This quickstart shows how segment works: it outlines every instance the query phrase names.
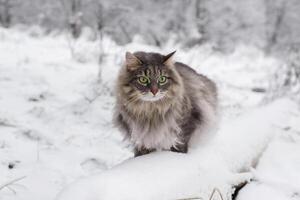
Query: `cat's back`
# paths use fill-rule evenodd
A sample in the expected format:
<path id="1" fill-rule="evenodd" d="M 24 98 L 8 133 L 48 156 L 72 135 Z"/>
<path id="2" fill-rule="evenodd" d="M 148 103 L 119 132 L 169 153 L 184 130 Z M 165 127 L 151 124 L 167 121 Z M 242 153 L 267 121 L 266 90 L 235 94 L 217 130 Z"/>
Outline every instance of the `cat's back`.
<path id="1" fill-rule="evenodd" d="M 190 89 L 191 92 L 195 92 L 192 90 L 199 89 L 204 90 L 214 96 L 216 96 L 217 92 L 217 88 L 215 83 L 211 80 L 205 76 L 196 72 L 196 71 L 187 65 L 179 62 L 177 62 L 173 65 L 175 65 L 176 69 L 182 78 L 184 83 L 188 88 L 185 89 Z"/>

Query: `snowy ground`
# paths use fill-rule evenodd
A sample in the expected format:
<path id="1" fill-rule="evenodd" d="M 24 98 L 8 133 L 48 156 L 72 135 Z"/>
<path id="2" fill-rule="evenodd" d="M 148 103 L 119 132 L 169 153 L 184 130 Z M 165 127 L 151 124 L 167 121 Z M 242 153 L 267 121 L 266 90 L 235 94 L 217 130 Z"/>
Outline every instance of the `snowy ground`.
<path id="1" fill-rule="evenodd" d="M 260 157 L 256 167 L 252 172 L 254 176 L 253 181 L 241 190 L 237 199 L 241 200 L 274 199 L 300 199 L 300 112 L 290 100 L 279 100 L 283 103 L 270 104 L 267 108 L 275 112 L 256 112 L 264 109 L 264 93 L 253 92 L 253 88 L 259 87 L 267 89 L 274 69 L 281 63 L 273 58 L 266 58 L 263 53 L 254 48 L 242 46 L 238 47 L 236 51 L 229 55 L 224 55 L 212 51 L 209 46 L 200 47 L 187 50 L 171 44 L 163 49 L 148 46 L 137 40 L 133 43 L 122 47 L 118 46 L 108 39 L 104 39 L 101 50 L 98 42 L 88 41 L 84 36 L 76 44 L 70 43 L 63 34 L 45 36 L 35 29 L 27 31 L 0 29 L 0 200 L 53 200 L 62 189 L 77 179 L 106 171 L 133 156 L 129 148 L 123 143 L 117 130 L 112 127 L 111 122 L 112 109 L 114 102 L 112 91 L 117 71 L 120 66 L 126 50 L 133 51 L 138 50 L 159 51 L 165 54 L 177 48 L 176 59 L 191 65 L 198 71 L 207 75 L 217 82 L 220 90 L 222 124 L 235 121 L 251 112 L 258 113 L 251 116 L 252 128 L 263 121 L 262 113 L 267 113 L 264 117 L 270 119 L 278 108 L 287 116 L 283 121 L 277 120 L 275 124 L 270 125 L 268 131 L 276 133 Z M 103 50 L 106 55 L 103 61 L 101 83 L 97 82 L 98 74 L 97 56 Z M 225 150 L 229 152 L 240 151 L 243 145 L 250 145 L 250 141 L 241 137 L 237 143 L 242 145 L 230 146 Z M 239 165 L 243 161 L 243 150 L 239 155 L 241 159 L 231 160 Z M 74 51 L 73 58 L 71 56 L 70 45 Z M 21 179 L 11 184 L 4 185 L 20 178 Z M 235 127 L 236 123 L 228 123 Z M 254 153 L 256 146 L 252 146 Z"/>

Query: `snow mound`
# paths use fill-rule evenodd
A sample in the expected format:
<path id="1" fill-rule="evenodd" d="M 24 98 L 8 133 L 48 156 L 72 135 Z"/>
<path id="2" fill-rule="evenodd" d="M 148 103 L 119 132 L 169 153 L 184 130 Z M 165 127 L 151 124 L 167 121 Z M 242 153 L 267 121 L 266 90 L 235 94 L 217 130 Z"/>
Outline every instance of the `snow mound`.
<path id="1" fill-rule="evenodd" d="M 262 108 L 256 109 L 234 120 L 223 122 L 216 136 L 211 140 L 209 144 L 199 148 L 188 154 L 184 154 L 169 152 L 159 152 L 128 160 L 100 174 L 95 175 L 89 178 L 85 178 L 74 183 L 64 190 L 58 195 L 57 200 L 136 200 L 171 199 L 196 198 L 208 199 L 215 187 L 221 191 L 222 196 L 230 199 L 233 191 L 233 186 L 249 180 L 252 176 L 250 172 L 251 168 L 254 167 L 258 159 L 265 149 L 270 141 L 277 134 L 273 126 L 288 120 L 289 116 L 286 110 L 291 110 L 295 108 L 294 104 L 287 100 L 281 100 Z"/>

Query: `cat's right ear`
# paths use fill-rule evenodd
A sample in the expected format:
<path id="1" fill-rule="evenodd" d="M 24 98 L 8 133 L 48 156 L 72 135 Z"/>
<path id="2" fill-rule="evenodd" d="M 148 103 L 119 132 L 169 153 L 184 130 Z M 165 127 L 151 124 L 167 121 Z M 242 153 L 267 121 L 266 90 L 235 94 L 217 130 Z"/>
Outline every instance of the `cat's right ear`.
<path id="1" fill-rule="evenodd" d="M 128 70 L 132 71 L 137 69 L 142 63 L 135 55 L 129 52 L 126 52 L 125 59 L 126 57 L 126 66 Z"/>
<path id="2" fill-rule="evenodd" d="M 172 60 L 174 53 L 175 55 L 176 51 L 174 51 L 168 54 L 169 55 L 164 56 L 164 60 L 163 63 L 168 66 L 172 66 L 173 64 L 173 58 Z"/>

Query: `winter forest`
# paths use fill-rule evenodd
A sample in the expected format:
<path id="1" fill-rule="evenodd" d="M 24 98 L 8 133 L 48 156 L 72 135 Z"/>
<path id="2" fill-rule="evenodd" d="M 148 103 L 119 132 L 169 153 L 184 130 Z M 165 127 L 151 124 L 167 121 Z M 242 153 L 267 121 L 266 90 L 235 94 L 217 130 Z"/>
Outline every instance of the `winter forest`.
<path id="1" fill-rule="evenodd" d="M 300 0 L 122 0 L 0 0 L 0 200 L 268 200 L 300 200 L 300 8 Z M 134 158 L 132 146 L 112 123 L 113 111 L 116 99 L 115 88 L 118 72 L 124 65 L 125 53 L 138 51 L 157 52 L 165 55 L 176 50 L 173 59 L 189 66 L 217 83 L 219 101 L 218 122 L 213 129 L 213 136 L 204 140 L 197 149 L 186 154 L 163 151 L 156 152 Z"/>

